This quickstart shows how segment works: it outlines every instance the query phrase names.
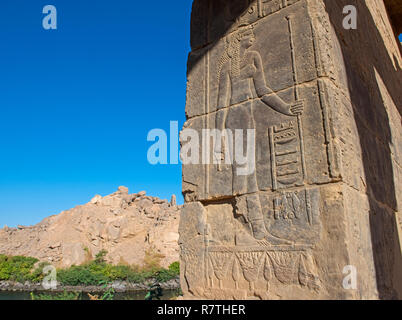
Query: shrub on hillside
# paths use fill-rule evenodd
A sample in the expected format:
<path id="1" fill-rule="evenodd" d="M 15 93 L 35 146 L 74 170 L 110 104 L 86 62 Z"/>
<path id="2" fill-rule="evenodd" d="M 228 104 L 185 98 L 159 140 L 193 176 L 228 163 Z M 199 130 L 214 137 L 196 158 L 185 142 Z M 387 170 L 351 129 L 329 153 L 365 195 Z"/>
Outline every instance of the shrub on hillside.
<path id="1" fill-rule="evenodd" d="M 170 265 L 168 268 L 169 270 L 175 272 L 178 276 L 180 273 L 180 264 L 177 260 L 176 262 L 174 262 L 171 264 Z"/>
<path id="2" fill-rule="evenodd" d="M 99 285 L 113 281 L 127 281 L 133 283 L 142 283 L 148 279 L 154 279 L 159 282 L 165 282 L 177 277 L 180 273 L 179 262 L 175 262 L 170 265 L 168 269 L 159 267 L 160 255 L 149 252 L 146 254 L 147 260 L 143 267 L 136 266 L 122 265 L 115 266 L 105 262 L 106 251 L 101 251 L 94 260 L 83 265 L 70 267 L 65 269 L 57 269 L 57 279 L 60 284 L 73 286 L 84 285 Z M 35 267 L 38 260 L 34 258 L 26 257 L 11 257 L 0 254 L 0 280 L 10 280 L 20 282 L 30 281 L 33 282 L 41 282 L 44 276 L 43 269 L 48 263 L 40 263 Z"/>
<path id="3" fill-rule="evenodd" d="M 35 265 L 38 261 L 38 259 L 30 257 L 16 256 L 12 257 L 4 255 L 0 255 L 0 280 L 8 280 L 20 282 L 24 282 L 29 280 L 32 281 L 34 277 L 31 272 Z"/>
<path id="4" fill-rule="evenodd" d="M 91 268 L 92 264 L 91 265 L 73 266 L 67 269 L 62 269 L 58 270 L 57 274 L 57 278 L 60 283 L 64 285 L 78 286 L 79 285 L 97 285 L 103 281 L 107 281 L 107 277 L 102 273 L 102 270 L 98 270 Z"/>

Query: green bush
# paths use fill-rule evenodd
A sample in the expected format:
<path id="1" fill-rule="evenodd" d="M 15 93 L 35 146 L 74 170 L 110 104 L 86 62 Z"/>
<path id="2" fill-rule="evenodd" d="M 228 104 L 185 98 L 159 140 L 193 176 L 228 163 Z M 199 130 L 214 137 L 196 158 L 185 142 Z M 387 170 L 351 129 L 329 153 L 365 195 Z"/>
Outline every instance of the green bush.
<path id="1" fill-rule="evenodd" d="M 96 254 L 95 259 L 95 264 L 103 264 L 105 263 L 105 259 L 107 252 L 106 250 L 101 250 L 100 252 Z"/>
<path id="2" fill-rule="evenodd" d="M 168 269 L 162 268 L 150 263 L 146 266 L 142 268 L 136 266 L 120 265 L 114 266 L 105 262 L 106 251 L 102 251 L 96 256 L 95 260 L 80 266 L 74 266 L 64 269 L 57 269 L 57 279 L 60 284 L 73 286 L 84 285 L 100 285 L 114 281 L 127 281 L 133 283 L 142 283 L 148 279 L 154 279 L 159 282 L 166 282 L 178 276 L 180 272 L 179 262 L 175 262 L 170 265 Z M 0 280 L 11 280 L 19 282 L 31 281 L 32 282 L 40 282 L 43 278 L 43 268 L 49 263 L 40 263 L 35 269 L 34 266 L 38 260 L 34 258 L 26 257 L 9 257 L 4 255 L 0 255 Z"/>
<path id="3" fill-rule="evenodd" d="M 103 281 L 107 281 L 107 277 L 99 270 L 91 269 L 92 265 L 85 265 L 83 266 L 73 266 L 67 269 L 62 269 L 58 270 L 57 274 L 57 278 L 60 283 L 64 285 L 69 285 L 73 286 L 82 285 L 97 285 Z"/>
<path id="4" fill-rule="evenodd" d="M 162 269 L 157 273 L 155 277 L 157 281 L 162 283 L 165 282 L 166 282 L 176 277 L 176 274 L 170 270 Z"/>
<path id="5" fill-rule="evenodd" d="M 4 255 L 0 255 L 0 280 L 9 280 L 18 282 L 33 281 L 37 274 L 33 275 L 31 272 L 34 267 L 35 263 L 37 263 L 39 259 L 28 257 L 16 256 L 12 257 Z"/>
<path id="6" fill-rule="evenodd" d="M 175 272 L 178 276 L 180 273 L 180 264 L 177 260 L 176 262 L 174 262 L 171 264 L 170 265 L 168 268 L 169 270 Z"/>
<path id="7" fill-rule="evenodd" d="M 36 283 L 42 282 L 43 278 L 44 278 L 45 274 L 43 274 L 43 269 L 50 264 L 46 262 L 42 262 L 37 265 L 37 267 L 32 271 L 31 272 L 29 281 Z"/>
<path id="8" fill-rule="evenodd" d="M 129 266 L 115 266 L 104 263 L 105 264 L 99 264 L 92 262 L 88 264 L 80 266 L 73 266 L 67 269 L 58 270 L 57 276 L 60 283 L 64 285 L 70 285 L 74 286 L 79 285 L 99 285 L 107 281 L 127 281 L 133 283 L 143 283 L 145 280 L 153 278 L 160 282 L 165 282 L 178 276 L 179 272 L 177 267 L 173 267 L 169 269 L 162 268 L 155 270 L 141 270 L 139 271 Z"/>
<path id="9" fill-rule="evenodd" d="M 57 276 L 60 283 L 64 285 L 100 285 L 106 282 L 119 280 L 122 281 L 127 281 L 135 283 L 142 283 L 147 277 L 142 272 L 138 272 L 127 266 L 115 266 L 104 263 L 91 262 L 81 266 L 75 266 L 65 269 L 58 270 Z"/>
<path id="10" fill-rule="evenodd" d="M 158 282 L 166 282 L 177 277 L 180 273 L 179 262 L 174 262 L 166 269 L 161 268 L 156 274 L 156 277 L 155 277 Z"/>

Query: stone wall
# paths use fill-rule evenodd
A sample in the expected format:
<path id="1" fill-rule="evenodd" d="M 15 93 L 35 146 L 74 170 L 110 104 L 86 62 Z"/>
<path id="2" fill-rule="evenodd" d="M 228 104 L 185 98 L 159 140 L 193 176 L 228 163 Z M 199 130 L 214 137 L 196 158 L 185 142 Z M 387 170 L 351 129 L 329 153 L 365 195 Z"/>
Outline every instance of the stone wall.
<path id="1" fill-rule="evenodd" d="M 361 183 L 352 184 L 349 178 L 346 182 L 357 191 L 362 200 L 369 205 L 368 215 L 370 224 L 371 238 L 379 298 L 402 298 L 402 274 L 401 245 L 397 234 L 401 235 L 401 217 L 399 212 L 402 198 L 401 188 L 402 138 L 401 118 L 402 102 L 401 47 L 394 34 L 383 1 L 356 1 L 358 16 L 358 28 L 352 32 L 343 29 L 341 19 L 336 14 L 351 1 L 324 1 L 329 20 L 334 29 L 334 38 L 341 51 L 344 64 L 341 64 L 346 77 L 343 81 L 333 81 L 338 85 L 342 82 L 342 93 L 345 97 L 345 105 L 351 106 L 351 115 L 350 120 L 356 128 L 354 135 L 361 149 L 359 168 L 361 172 Z M 343 130 L 338 134 L 341 138 Z M 359 177 L 356 172 L 353 177 Z"/>
<path id="2" fill-rule="evenodd" d="M 400 110 L 402 106 L 400 44 L 396 40 L 383 3 L 379 1 L 356 1 L 358 16 L 358 30 L 344 30 L 342 8 L 352 1 L 310 0 L 195 0 L 193 5 L 191 38 L 192 49 L 188 63 L 188 80 L 185 129 L 194 129 L 202 136 L 202 129 L 255 130 L 255 169 L 249 175 L 239 175 L 240 163 L 228 164 L 235 153 L 229 139 L 220 155 L 210 141 L 208 164 L 187 164 L 183 166 L 183 194 L 186 202 L 182 210 L 180 223 L 181 269 L 181 284 L 185 296 L 212 299 L 390 299 L 402 296 L 401 249 L 398 235 L 401 231 L 401 221 L 398 215 L 401 193 L 401 127 Z M 345 266 L 353 266 L 357 272 L 357 288 L 351 289 L 344 285 Z M 220 158 L 225 163 L 217 164 L 212 160 Z M 211 139 L 204 136 L 203 142 Z"/>

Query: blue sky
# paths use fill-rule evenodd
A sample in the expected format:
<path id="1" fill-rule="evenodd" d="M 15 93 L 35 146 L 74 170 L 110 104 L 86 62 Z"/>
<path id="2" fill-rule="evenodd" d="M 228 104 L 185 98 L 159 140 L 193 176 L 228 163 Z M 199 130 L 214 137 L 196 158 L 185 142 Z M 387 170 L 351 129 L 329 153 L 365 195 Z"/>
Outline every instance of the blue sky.
<path id="1" fill-rule="evenodd" d="M 0 226 L 27 225 L 37 223 L 45 217 L 87 202 L 96 194 L 106 195 L 115 191 L 119 185 L 125 185 L 134 193 L 145 189 L 148 194 L 168 199 L 175 193 L 181 202 L 181 165 L 150 165 L 147 160 L 147 150 L 151 144 L 146 138 L 149 131 L 154 128 L 169 130 L 169 120 L 177 120 L 180 128 L 184 121 L 186 62 L 189 49 L 189 28 L 191 4 L 189 0 L 166 1 L 98 0 L 54 0 L 50 1 L 26 0 L 1 0 L 0 9 L 0 109 Z M 58 12 L 58 29 L 47 31 L 42 28 L 42 8 L 48 4 L 55 5 Z"/>

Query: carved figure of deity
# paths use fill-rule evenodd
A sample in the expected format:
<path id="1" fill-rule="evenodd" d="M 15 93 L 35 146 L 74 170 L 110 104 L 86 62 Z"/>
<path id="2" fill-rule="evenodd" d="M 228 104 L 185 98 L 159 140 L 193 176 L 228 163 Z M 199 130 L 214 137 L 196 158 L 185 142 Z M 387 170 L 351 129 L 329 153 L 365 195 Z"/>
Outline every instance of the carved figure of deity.
<path id="1" fill-rule="evenodd" d="M 255 124 L 253 116 L 253 86 L 260 100 L 268 107 L 282 114 L 295 117 L 303 113 L 303 101 L 297 101 L 290 104 L 285 102 L 267 86 L 264 71 L 262 60 L 260 53 L 251 49 L 255 40 L 253 25 L 241 26 L 237 30 L 226 38 L 225 51 L 220 60 L 218 74 L 218 80 L 219 88 L 216 121 L 216 129 L 223 131 L 225 129 L 233 132 L 237 129 L 242 129 L 244 133 L 249 129 L 255 129 Z M 251 177 L 237 174 L 239 166 L 235 161 L 231 161 L 232 167 L 232 193 L 238 201 L 245 204 L 242 214 L 250 224 L 254 238 L 258 240 L 264 239 L 273 244 L 290 244 L 287 240 L 278 238 L 270 234 L 267 230 L 264 223 L 262 209 L 258 193 L 256 170 L 254 170 Z M 221 148 L 220 144 L 214 144 L 220 146 L 214 150 L 215 156 L 224 157 L 226 147 Z M 229 143 L 230 155 L 234 154 L 232 144 Z M 244 136 L 243 147 L 247 143 L 245 135 Z"/>

